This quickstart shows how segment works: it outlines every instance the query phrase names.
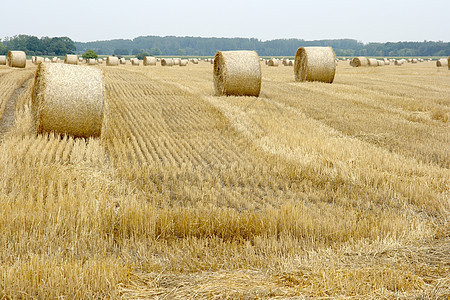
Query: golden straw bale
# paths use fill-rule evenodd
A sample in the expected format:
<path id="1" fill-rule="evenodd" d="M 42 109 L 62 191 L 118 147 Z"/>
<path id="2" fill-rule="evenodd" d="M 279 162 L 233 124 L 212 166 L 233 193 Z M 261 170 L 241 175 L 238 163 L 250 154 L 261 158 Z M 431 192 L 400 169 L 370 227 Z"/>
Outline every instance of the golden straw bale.
<path id="1" fill-rule="evenodd" d="M 79 60 L 77 55 L 74 55 L 66 54 L 64 62 L 66 64 L 70 64 L 77 65 Z"/>
<path id="2" fill-rule="evenodd" d="M 442 58 L 436 61 L 436 65 L 437 67 L 441 67 L 448 66 L 448 59 Z"/>
<path id="3" fill-rule="evenodd" d="M 359 67 L 368 66 L 369 64 L 368 59 L 365 57 L 356 57 L 351 60 L 350 65 L 354 67 Z"/>
<path id="4" fill-rule="evenodd" d="M 38 65 L 37 64 L 45 61 L 44 57 L 35 56 L 34 63 L 34 64 Z"/>
<path id="5" fill-rule="evenodd" d="M 132 65 L 137 66 L 141 65 L 140 64 L 140 60 L 137 58 L 132 58 L 131 61 Z"/>
<path id="6" fill-rule="evenodd" d="M 126 59 L 124 58 L 120 58 L 120 64 L 126 64 Z"/>
<path id="7" fill-rule="evenodd" d="M 447 61 L 449 71 L 450 69 L 450 55 L 447 60 L 448 62 Z"/>
<path id="8" fill-rule="evenodd" d="M 162 59 L 161 60 L 161 66 L 173 66 L 174 64 L 173 59 L 171 58 L 164 58 Z"/>
<path id="9" fill-rule="evenodd" d="M 10 51 L 9 50 L 8 55 L 7 63 L 9 67 L 24 68 L 25 68 L 26 64 L 26 55 L 24 51 Z"/>
<path id="10" fill-rule="evenodd" d="M 102 59 L 97 59 L 97 63 L 99 64 L 103 64 L 104 60 Z"/>
<path id="11" fill-rule="evenodd" d="M 31 106 L 34 126 L 38 133 L 45 132 L 54 132 L 62 134 L 68 134 L 77 137 L 97 137 L 101 134 L 103 118 L 103 74 L 101 70 L 84 66 L 80 66 L 63 64 L 39 64 L 36 72 L 33 89 Z"/>
<path id="12" fill-rule="evenodd" d="M 279 60 L 275 58 L 271 58 L 268 62 L 268 66 L 278 66 L 279 64 Z"/>
<path id="13" fill-rule="evenodd" d="M 336 68 L 335 53 L 331 47 L 299 47 L 296 53 L 294 65 L 295 81 L 318 81 L 328 83 L 332 83 L 334 79 Z"/>
<path id="14" fill-rule="evenodd" d="M 257 96 L 259 96 L 261 88 L 261 69 L 259 57 L 256 51 L 218 51 L 213 61 L 214 65 L 214 69 L 213 76 L 216 95 Z"/>
<path id="15" fill-rule="evenodd" d="M 376 59 L 370 58 L 368 60 L 368 65 L 370 66 L 374 66 L 372 67 L 378 66 L 378 61 Z"/>
<path id="16" fill-rule="evenodd" d="M 196 58 L 195 58 L 190 61 L 194 64 L 198 64 L 199 60 Z"/>
<path id="17" fill-rule="evenodd" d="M 106 66 L 118 66 L 119 64 L 119 58 L 114 56 L 108 56 L 106 59 Z"/>
<path id="18" fill-rule="evenodd" d="M 181 60 L 180 58 L 173 58 L 173 65 L 179 65 Z"/>
<path id="19" fill-rule="evenodd" d="M 7 59 L 5 55 L 0 55 L 0 65 L 6 65 Z"/>
<path id="20" fill-rule="evenodd" d="M 87 64 L 90 65 L 97 65 L 97 60 L 93 58 L 89 58 L 87 61 Z"/>
<path id="21" fill-rule="evenodd" d="M 180 59 L 179 66 L 187 66 L 188 62 L 188 60 L 184 59 Z"/>
<path id="22" fill-rule="evenodd" d="M 143 65 L 146 66 L 156 66 L 157 62 L 156 58 L 152 56 L 145 56 L 144 58 Z"/>
<path id="23" fill-rule="evenodd" d="M 57 63 L 58 61 L 58 57 L 53 57 L 51 60 L 52 63 Z"/>
<path id="24" fill-rule="evenodd" d="M 413 59 L 412 58 L 411 63 L 418 63 L 418 60 L 417 59 Z"/>
<path id="25" fill-rule="evenodd" d="M 386 63 L 382 60 L 377 60 L 378 67 L 379 66 L 384 66 L 385 64 Z"/>

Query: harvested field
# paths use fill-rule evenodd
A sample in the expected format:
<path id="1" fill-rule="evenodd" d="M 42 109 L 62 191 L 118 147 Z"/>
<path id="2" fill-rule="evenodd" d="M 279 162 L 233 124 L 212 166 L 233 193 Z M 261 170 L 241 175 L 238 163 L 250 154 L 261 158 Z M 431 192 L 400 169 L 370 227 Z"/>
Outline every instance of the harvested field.
<path id="1" fill-rule="evenodd" d="M 204 61 L 181 68 L 152 67 L 121 65 L 112 68 L 101 65 L 91 67 L 103 70 L 105 94 L 104 125 L 101 138 L 76 138 L 47 133 L 37 135 L 32 132 L 31 102 L 32 76 L 37 67 L 30 63 L 23 69 L 0 68 L 0 120 L 11 98 L 15 98 L 15 125 L 0 133 L 0 202 L 0 298 L 273 298 L 444 298 L 450 296 L 450 242 L 449 157 L 450 71 L 431 62 L 374 68 L 353 68 L 346 62 L 338 62 L 333 84 L 317 82 L 296 82 L 291 68 L 273 68 L 262 64 L 262 85 L 259 97 L 233 96 L 215 96 L 212 65 Z"/>

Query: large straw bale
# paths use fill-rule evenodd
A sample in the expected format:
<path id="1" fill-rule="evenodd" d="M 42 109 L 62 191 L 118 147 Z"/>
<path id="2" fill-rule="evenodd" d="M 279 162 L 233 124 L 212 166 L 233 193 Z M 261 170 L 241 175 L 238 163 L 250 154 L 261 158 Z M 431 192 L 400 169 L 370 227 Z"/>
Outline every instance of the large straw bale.
<path id="1" fill-rule="evenodd" d="M 78 57 L 79 56 L 75 55 L 66 54 L 64 62 L 66 64 L 70 64 L 77 65 L 79 60 L 78 61 Z"/>
<path id="2" fill-rule="evenodd" d="M 24 51 L 10 51 L 9 50 L 8 55 L 7 63 L 9 67 L 24 68 L 25 68 L 26 64 L 26 55 Z"/>
<path id="3" fill-rule="evenodd" d="M 39 64 L 36 72 L 32 96 L 32 111 L 33 121 L 35 128 L 38 133 L 45 132 L 54 132 L 62 134 L 68 134 L 77 137 L 98 137 L 101 133 L 103 118 L 103 74 L 101 70 L 84 66 L 80 66 L 63 64 Z"/>
<path id="4" fill-rule="evenodd" d="M 155 57 L 151 56 L 145 56 L 144 58 L 143 65 L 146 66 L 156 66 L 157 61 Z"/>
<path id="5" fill-rule="evenodd" d="M 188 60 L 186 59 L 181 59 L 179 63 L 179 66 L 187 66 L 188 62 Z"/>
<path id="6" fill-rule="evenodd" d="M 164 58 L 162 59 L 161 60 L 161 66 L 173 66 L 174 64 L 173 59 L 171 58 Z"/>
<path id="7" fill-rule="evenodd" d="M 106 66 L 118 66 L 119 64 L 119 58 L 114 56 L 108 56 L 106 59 Z"/>
<path id="8" fill-rule="evenodd" d="M 382 60 L 377 60 L 378 67 L 379 66 L 384 66 L 385 64 L 386 63 Z"/>
<path id="9" fill-rule="evenodd" d="M 439 67 L 444 67 L 449 65 L 448 63 L 448 59 L 442 58 L 436 61 L 436 66 Z"/>
<path id="10" fill-rule="evenodd" d="M 216 95 L 257 96 L 259 96 L 261 88 L 261 69 L 259 57 L 256 51 L 218 51 L 213 61 L 214 65 L 214 69 L 213 76 Z"/>
<path id="11" fill-rule="evenodd" d="M 194 64 L 198 64 L 199 60 L 196 58 L 192 59 L 191 58 L 191 62 Z"/>
<path id="12" fill-rule="evenodd" d="M 137 58 L 132 58 L 131 61 L 132 65 L 137 66 L 141 65 L 140 64 L 140 60 Z"/>
<path id="13" fill-rule="evenodd" d="M 180 58 L 173 58 L 173 65 L 179 65 L 181 60 Z"/>
<path id="14" fill-rule="evenodd" d="M 356 57 L 351 60 L 350 65 L 354 67 L 359 67 L 368 66 L 369 64 L 368 59 L 365 57 Z"/>
<path id="15" fill-rule="evenodd" d="M 120 64 L 126 64 L 126 59 L 124 58 L 120 58 Z"/>
<path id="16" fill-rule="evenodd" d="M 0 65 L 6 65 L 7 59 L 5 55 L 0 55 Z"/>
<path id="17" fill-rule="evenodd" d="M 332 83 L 334 79 L 336 68 L 335 53 L 331 47 L 299 47 L 296 53 L 294 67 L 295 81 L 318 81 L 328 83 Z"/>

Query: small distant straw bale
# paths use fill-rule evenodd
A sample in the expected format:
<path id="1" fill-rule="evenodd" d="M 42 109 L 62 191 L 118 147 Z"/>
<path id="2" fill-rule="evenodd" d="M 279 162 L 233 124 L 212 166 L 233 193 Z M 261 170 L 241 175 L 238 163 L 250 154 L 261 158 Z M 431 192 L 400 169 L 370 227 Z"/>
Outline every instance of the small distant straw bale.
<path id="1" fill-rule="evenodd" d="M 124 58 L 120 58 L 120 64 L 126 64 L 126 59 Z"/>
<path id="2" fill-rule="evenodd" d="M 68 134 L 77 137 L 97 137 L 101 134 L 103 119 L 103 74 L 101 70 L 89 67 L 63 64 L 39 64 L 36 72 L 33 89 L 31 107 L 32 111 L 33 125 L 38 133 L 47 132 L 55 132 L 61 134 Z"/>
<path id="3" fill-rule="evenodd" d="M 0 55 L 0 65 L 6 65 L 7 59 L 5 55 Z"/>
<path id="4" fill-rule="evenodd" d="M 25 68 L 26 64 L 26 55 L 24 51 L 9 51 L 8 53 L 8 57 L 7 62 L 9 67 L 24 68 Z"/>
<path id="5" fill-rule="evenodd" d="M 77 65 L 79 60 L 78 61 L 78 57 L 79 56 L 75 55 L 66 54 L 65 58 L 64 63 L 67 64 Z"/>
<path id="6" fill-rule="evenodd" d="M 179 66 L 187 66 L 188 62 L 189 61 L 185 59 L 181 59 L 179 63 Z"/>
<path id="7" fill-rule="evenodd" d="M 378 66 L 384 66 L 385 64 L 386 63 L 382 60 L 377 60 Z"/>
<path id="8" fill-rule="evenodd" d="M 137 58 L 132 58 L 131 61 L 132 65 L 137 66 L 141 65 L 140 64 L 140 60 Z"/>
<path id="9" fill-rule="evenodd" d="M 143 65 L 146 66 L 156 66 L 157 62 L 156 58 L 152 56 L 145 56 L 144 58 Z"/>
<path id="10" fill-rule="evenodd" d="M 36 56 L 34 60 L 34 64 L 36 64 L 36 65 L 40 63 L 45 61 L 44 57 Z"/>
<path id="11" fill-rule="evenodd" d="M 216 95 L 257 96 L 259 96 L 261 88 L 261 69 L 259 57 L 256 51 L 218 51 L 213 61 L 214 65 L 213 80 L 214 78 L 214 86 Z"/>
<path id="12" fill-rule="evenodd" d="M 97 60 L 93 58 L 89 58 L 87 61 L 87 64 L 90 65 L 97 65 Z"/>
<path id="13" fill-rule="evenodd" d="M 161 66 L 173 66 L 174 64 L 174 62 L 172 58 L 164 58 L 162 59 L 161 60 Z"/>
<path id="14" fill-rule="evenodd" d="M 368 66 L 369 64 L 368 59 L 365 57 L 356 57 L 351 60 L 350 65 L 354 67 L 359 67 Z"/>
<path id="15" fill-rule="evenodd" d="M 442 58 L 436 61 L 436 66 L 439 67 L 444 67 L 449 65 L 448 63 L 448 59 L 444 58 Z"/>
<path id="16" fill-rule="evenodd" d="M 318 81 L 328 83 L 332 83 L 334 79 L 336 68 L 335 53 L 331 47 L 299 47 L 296 53 L 294 67 L 295 81 Z"/>
<path id="17" fill-rule="evenodd" d="M 108 56 L 106 59 L 106 66 L 118 66 L 119 64 L 119 58 L 115 56 Z"/>
<path id="18" fill-rule="evenodd" d="M 58 61 L 58 57 L 53 57 L 51 60 L 52 63 L 57 63 Z"/>
<path id="19" fill-rule="evenodd" d="M 378 66 L 378 62 L 377 60 L 373 58 L 369 58 L 368 61 L 368 65 L 371 66 L 376 66 L 374 67 Z"/>
<path id="20" fill-rule="evenodd" d="M 279 66 L 279 60 L 275 58 L 271 58 L 268 62 L 268 66 Z"/>

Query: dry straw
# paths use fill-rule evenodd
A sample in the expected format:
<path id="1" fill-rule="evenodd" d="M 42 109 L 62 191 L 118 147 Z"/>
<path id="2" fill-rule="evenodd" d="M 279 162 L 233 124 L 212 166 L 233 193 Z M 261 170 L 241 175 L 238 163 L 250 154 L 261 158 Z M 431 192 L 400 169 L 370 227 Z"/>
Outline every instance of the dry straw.
<path id="1" fill-rule="evenodd" d="M 6 65 L 7 59 L 5 55 L 0 55 L 0 65 Z"/>
<path id="2" fill-rule="evenodd" d="M 120 58 L 120 64 L 126 64 L 126 59 L 124 58 Z"/>
<path id="3" fill-rule="evenodd" d="M 368 65 L 371 66 L 378 66 L 378 61 L 376 59 L 370 58 L 368 60 Z"/>
<path id="4" fill-rule="evenodd" d="M 351 60 L 350 65 L 354 67 L 361 67 L 368 66 L 369 64 L 369 62 L 367 58 L 365 57 L 356 57 Z"/>
<path id="5" fill-rule="evenodd" d="M 185 59 L 181 59 L 179 63 L 179 66 L 187 66 L 188 62 L 189 61 Z"/>
<path id="6" fill-rule="evenodd" d="M 24 51 L 10 51 L 9 50 L 8 55 L 7 63 L 9 67 L 24 68 L 25 68 L 26 64 L 26 55 Z"/>
<path id="7" fill-rule="evenodd" d="M 32 96 L 32 108 L 33 122 L 38 133 L 45 132 L 54 132 L 62 134 L 68 134 L 77 137 L 98 137 L 101 133 L 103 117 L 103 75 L 102 71 L 96 68 L 63 64 L 39 64 L 36 72 Z"/>
<path id="8" fill-rule="evenodd" d="M 213 61 L 214 65 L 214 69 L 213 76 L 216 95 L 257 96 L 259 96 L 261 88 L 261 68 L 259 58 L 256 51 L 218 51 Z"/>
<path id="9" fill-rule="evenodd" d="M 294 65 L 295 81 L 318 81 L 328 83 L 332 83 L 334 79 L 336 68 L 335 53 L 331 47 L 299 47 L 296 53 Z"/>
<path id="10" fill-rule="evenodd" d="M 172 58 L 164 58 L 162 59 L 161 60 L 161 66 L 173 66 L 174 64 L 174 62 Z"/>
<path id="11" fill-rule="evenodd" d="M 279 64 L 279 60 L 274 58 L 271 58 L 268 62 L 268 66 L 278 66 Z"/>
<path id="12" fill-rule="evenodd" d="M 108 56 L 106 59 L 106 66 L 118 66 L 119 64 L 119 58 L 114 56 Z"/>
<path id="13" fill-rule="evenodd" d="M 77 55 L 74 55 L 66 54 L 65 58 L 64 63 L 67 64 L 77 65 L 79 60 Z"/>
<path id="14" fill-rule="evenodd" d="M 145 56 L 144 58 L 143 65 L 146 66 L 156 66 L 157 60 L 155 57 L 149 56 Z"/>
<path id="15" fill-rule="evenodd" d="M 140 60 L 137 58 L 132 58 L 131 61 L 132 65 L 137 66 L 141 65 L 140 64 Z"/>
<path id="16" fill-rule="evenodd" d="M 442 58 L 436 61 L 436 66 L 438 67 L 442 67 L 450 65 L 448 63 L 448 59 Z"/>
<path id="17" fill-rule="evenodd" d="M 87 64 L 90 65 L 97 65 L 97 60 L 92 58 L 90 58 L 87 60 Z"/>
<path id="18" fill-rule="evenodd" d="M 192 59 L 191 58 L 191 62 L 194 64 L 198 64 L 199 60 L 196 58 Z"/>
<path id="19" fill-rule="evenodd" d="M 386 63 L 382 60 L 377 60 L 378 66 L 384 66 L 385 64 Z"/>
<path id="20" fill-rule="evenodd" d="M 450 55 L 447 60 L 448 62 L 447 61 L 448 65 L 448 69 L 450 70 Z"/>
<path id="21" fill-rule="evenodd" d="M 181 60 L 180 58 L 173 58 L 173 65 L 179 65 Z"/>
<path id="22" fill-rule="evenodd" d="M 52 63 L 57 63 L 58 61 L 58 57 L 53 57 L 51 60 Z"/>
<path id="23" fill-rule="evenodd" d="M 34 63 L 35 64 L 37 65 L 38 64 L 45 61 L 43 57 L 41 57 L 35 56 Z"/>

